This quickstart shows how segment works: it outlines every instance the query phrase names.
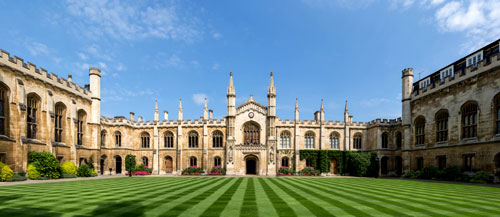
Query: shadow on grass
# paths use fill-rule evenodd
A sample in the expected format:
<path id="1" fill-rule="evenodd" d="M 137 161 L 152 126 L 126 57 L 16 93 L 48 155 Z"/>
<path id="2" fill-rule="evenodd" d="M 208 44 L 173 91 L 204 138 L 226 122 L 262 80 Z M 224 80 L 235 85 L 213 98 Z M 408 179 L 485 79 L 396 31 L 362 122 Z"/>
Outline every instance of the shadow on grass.
<path id="1" fill-rule="evenodd" d="M 91 216 L 145 216 L 144 211 L 145 213 L 145 207 L 138 201 L 121 201 L 117 202 L 109 202 L 101 204 L 95 209 L 94 209 L 90 215 Z"/>
<path id="2" fill-rule="evenodd" d="M 26 205 L 28 206 L 24 206 L 21 208 L 12 207 L 6 208 L 1 208 L 0 211 L 0 216 L 47 216 L 54 217 L 61 216 L 61 214 L 59 213 L 51 212 L 50 210 L 42 208 L 38 208 L 34 206 Z M 19 199 L 23 197 L 22 195 L 4 195 L 0 196 L 0 204 L 3 204 L 9 201 Z M 30 204 L 32 205 L 36 205 L 36 201 L 33 201 L 34 204 Z"/>

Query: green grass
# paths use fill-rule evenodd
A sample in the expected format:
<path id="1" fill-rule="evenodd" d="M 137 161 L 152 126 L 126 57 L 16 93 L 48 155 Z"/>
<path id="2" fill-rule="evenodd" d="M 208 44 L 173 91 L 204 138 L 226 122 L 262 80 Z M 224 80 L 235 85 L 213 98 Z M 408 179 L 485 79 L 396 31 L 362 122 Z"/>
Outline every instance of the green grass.
<path id="1" fill-rule="evenodd" d="M 116 178 L 4 186 L 0 187 L 0 216 L 153 216 L 349 216 L 500 216 L 500 188 L 490 187 L 390 179 L 348 178 L 310 178 L 306 177 L 276 178 L 242 177 L 238 178 L 214 177 L 124 177 Z"/>

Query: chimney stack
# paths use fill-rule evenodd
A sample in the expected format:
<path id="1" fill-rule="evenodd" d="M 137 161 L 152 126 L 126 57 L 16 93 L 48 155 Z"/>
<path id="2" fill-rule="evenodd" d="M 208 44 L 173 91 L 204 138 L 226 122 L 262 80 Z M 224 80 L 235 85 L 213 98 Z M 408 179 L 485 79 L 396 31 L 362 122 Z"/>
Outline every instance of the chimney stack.
<path id="1" fill-rule="evenodd" d="M 143 122 L 143 117 L 142 116 L 138 116 L 138 122 Z"/>
<path id="2" fill-rule="evenodd" d="M 213 111 L 211 108 L 209 111 L 209 119 L 212 120 L 213 118 Z"/>
<path id="3" fill-rule="evenodd" d="M 164 120 L 168 120 L 168 111 L 165 110 L 164 113 Z"/>
<path id="4" fill-rule="evenodd" d="M 135 121 L 134 115 L 136 114 L 134 112 L 130 112 L 130 121 Z"/>

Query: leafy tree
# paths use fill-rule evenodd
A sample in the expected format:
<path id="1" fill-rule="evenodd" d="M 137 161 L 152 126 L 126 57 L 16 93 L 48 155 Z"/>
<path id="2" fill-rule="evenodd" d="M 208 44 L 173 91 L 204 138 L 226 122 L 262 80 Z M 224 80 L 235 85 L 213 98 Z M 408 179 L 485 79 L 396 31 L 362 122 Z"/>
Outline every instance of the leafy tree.
<path id="1" fill-rule="evenodd" d="M 52 153 L 43 151 L 45 152 L 30 152 L 29 155 L 29 163 L 33 165 L 40 174 L 40 176 L 45 177 L 49 179 L 56 179 L 60 177 L 61 175 L 61 166 L 58 161 Z"/>
<path id="2" fill-rule="evenodd" d="M 136 163 L 135 157 L 137 156 L 129 154 L 126 157 L 125 161 L 125 165 L 126 169 L 128 172 L 130 177 L 131 177 L 133 172 L 135 171 Z"/>

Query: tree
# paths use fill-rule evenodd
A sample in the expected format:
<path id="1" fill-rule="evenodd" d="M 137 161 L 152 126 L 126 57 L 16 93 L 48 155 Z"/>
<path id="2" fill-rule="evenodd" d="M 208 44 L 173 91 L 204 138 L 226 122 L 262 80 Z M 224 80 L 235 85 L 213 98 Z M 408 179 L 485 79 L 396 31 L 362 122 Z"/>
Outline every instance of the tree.
<path id="1" fill-rule="evenodd" d="M 131 177 L 133 172 L 134 172 L 136 165 L 135 155 L 128 154 L 126 157 L 125 164 L 126 169 L 128 172 L 130 177 Z"/>

